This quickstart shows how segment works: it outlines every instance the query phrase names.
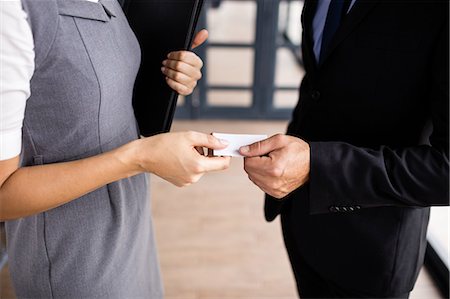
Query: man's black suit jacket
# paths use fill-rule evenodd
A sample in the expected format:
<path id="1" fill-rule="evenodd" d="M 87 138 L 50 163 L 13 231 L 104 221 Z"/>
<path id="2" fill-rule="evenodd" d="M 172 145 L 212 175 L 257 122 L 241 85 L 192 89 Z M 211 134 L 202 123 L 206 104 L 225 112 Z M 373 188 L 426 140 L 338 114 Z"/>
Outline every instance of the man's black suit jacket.
<path id="1" fill-rule="evenodd" d="M 299 101 L 288 129 L 288 134 L 300 137 L 309 142 L 311 149 L 311 169 L 309 183 L 294 192 L 281 202 L 267 196 L 265 208 L 266 218 L 271 222 L 280 212 L 285 214 L 294 230 L 299 251 L 306 262 L 325 278 L 341 286 L 369 295 L 400 294 L 411 290 L 423 261 L 430 205 L 449 205 L 449 94 L 448 1 L 358 0 L 341 25 L 320 65 L 316 62 L 313 54 L 312 23 L 316 7 L 316 0 L 306 0 L 302 16 L 303 34 L 303 55 L 306 74 L 301 84 Z"/>

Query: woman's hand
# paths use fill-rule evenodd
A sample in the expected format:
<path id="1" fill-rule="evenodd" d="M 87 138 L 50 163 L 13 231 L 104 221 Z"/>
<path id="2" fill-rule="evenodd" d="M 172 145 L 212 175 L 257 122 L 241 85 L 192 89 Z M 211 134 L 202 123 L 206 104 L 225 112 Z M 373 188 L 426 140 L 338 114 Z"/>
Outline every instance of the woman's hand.
<path id="1" fill-rule="evenodd" d="M 190 185 L 198 181 L 204 174 L 208 172 L 227 169 L 230 163 L 230 157 L 208 157 L 201 154 L 200 148 L 217 149 L 223 149 L 227 147 L 226 141 L 220 140 L 211 135 L 195 132 L 179 132 L 162 134 L 139 140 L 140 143 L 136 154 L 138 158 L 138 164 L 142 171 L 151 172 L 179 187 Z"/>
<path id="2" fill-rule="evenodd" d="M 229 165 L 231 158 L 206 157 L 200 153 L 204 147 L 211 149 L 222 149 L 228 146 L 211 135 L 192 132 L 185 133 L 168 133 L 133 141 L 109 152 L 79 160 L 35 166 L 18 168 L 19 157 L 4 161 L 0 161 L 0 221 L 16 219 L 49 210 L 71 201 L 109 183 L 144 172 L 152 172 L 178 186 L 186 186 L 199 180 L 204 173 L 211 171 L 226 169 Z"/>
<path id="3" fill-rule="evenodd" d="M 168 54 L 167 59 L 163 61 L 161 71 L 166 77 L 166 82 L 170 87 L 181 95 L 185 96 L 191 94 L 196 86 L 198 80 L 200 80 L 202 76 L 201 69 L 203 66 L 203 62 L 195 53 L 188 51 L 176 51 Z M 193 41 L 192 48 L 193 49 L 204 43 L 208 37 L 208 31 L 204 29 L 198 32 Z"/>

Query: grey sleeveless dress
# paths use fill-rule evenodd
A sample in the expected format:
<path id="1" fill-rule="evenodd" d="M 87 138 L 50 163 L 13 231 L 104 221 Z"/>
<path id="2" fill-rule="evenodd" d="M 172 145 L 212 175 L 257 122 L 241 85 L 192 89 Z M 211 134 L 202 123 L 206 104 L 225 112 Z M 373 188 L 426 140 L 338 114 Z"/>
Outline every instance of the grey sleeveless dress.
<path id="1" fill-rule="evenodd" d="M 140 63 L 140 48 L 119 5 L 116 0 L 101 0 L 99 4 L 81 0 L 22 0 L 23 5 L 28 14 L 35 41 L 36 69 L 31 82 L 31 96 L 27 102 L 23 133 L 22 166 L 29 166 L 76 160 L 106 152 L 138 138 L 138 134 L 131 101 L 134 82 Z M 147 179 L 145 175 L 138 175 L 105 186 L 67 204 L 44 213 L 6 223 L 10 272 L 17 295 L 21 298 L 162 298 L 162 288 L 151 222 Z"/>

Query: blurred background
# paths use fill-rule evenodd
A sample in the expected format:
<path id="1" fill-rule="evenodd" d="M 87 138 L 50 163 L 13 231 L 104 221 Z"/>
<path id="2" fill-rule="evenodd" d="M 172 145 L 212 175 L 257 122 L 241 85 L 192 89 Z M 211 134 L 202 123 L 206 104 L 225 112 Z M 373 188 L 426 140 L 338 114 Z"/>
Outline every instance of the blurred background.
<path id="1" fill-rule="evenodd" d="M 278 219 L 272 223 L 266 223 L 263 214 L 263 193 L 249 181 L 242 168 L 243 160 L 234 158 L 230 170 L 205 176 L 198 184 L 180 190 L 153 175 L 151 183 L 152 207 L 162 273 L 165 285 L 166 298 L 174 299 L 227 298 L 297 298 L 295 284 L 283 243 Z M 207 0 L 197 28 L 207 28 L 210 33 L 210 40 L 196 51 L 204 60 L 203 78 L 192 96 L 180 98 L 173 130 L 195 130 L 205 132 L 264 134 L 270 135 L 285 132 L 288 120 L 298 97 L 298 87 L 304 74 L 300 50 L 301 40 L 300 17 L 303 3 L 298 0 Z M 410 298 L 428 299 L 448 297 L 449 235 L 449 208 L 432 208 L 426 264 Z M 16 298 L 10 284 L 3 226 L 0 225 L 1 236 L 0 261 L 0 298 Z"/>

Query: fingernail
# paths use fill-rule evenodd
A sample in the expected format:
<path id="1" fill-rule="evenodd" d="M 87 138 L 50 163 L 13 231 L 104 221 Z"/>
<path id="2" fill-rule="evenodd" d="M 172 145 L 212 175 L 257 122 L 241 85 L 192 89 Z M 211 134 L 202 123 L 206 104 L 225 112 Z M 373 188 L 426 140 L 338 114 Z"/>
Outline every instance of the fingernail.
<path id="1" fill-rule="evenodd" d="M 244 146 L 240 148 L 240 150 L 242 153 L 246 153 L 250 151 L 250 150 L 249 146 Z"/>
<path id="2" fill-rule="evenodd" d="M 168 64 L 167 63 L 167 60 L 165 60 L 161 63 L 164 65 Z"/>
<path id="3" fill-rule="evenodd" d="M 224 145 L 229 145 L 229 142 L 228 141 L 223 139 L 219 139 L 219 142 L 223 144 Z"/>
<path id="4" fill-rule="evenodd" d="M 166 68 L 165 67 L 161 67 L 161 71 L 164 72 Z"/>

